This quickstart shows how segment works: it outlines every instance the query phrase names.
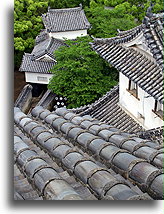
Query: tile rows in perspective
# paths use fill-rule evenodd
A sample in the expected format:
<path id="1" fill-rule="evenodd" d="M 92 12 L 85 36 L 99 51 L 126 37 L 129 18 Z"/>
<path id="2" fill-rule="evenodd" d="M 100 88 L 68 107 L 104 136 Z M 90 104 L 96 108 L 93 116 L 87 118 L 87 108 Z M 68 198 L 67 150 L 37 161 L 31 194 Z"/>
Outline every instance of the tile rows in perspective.
<path id="1" fill-rule="evenodd" d="M 59 108 L 55 111 L 51 112 L 41 106 L 37 106 L 32 111 L 30 116 L 23 113 L 19 108 L 15 107 L 14 112 L 15 131 L 14 138 L 14 149 L 15 163 L 21 173 L 14 177 L 16 181 L 15 194 L 24 197 L 29 196 L 36 197 L 36 200 L 41 198 L 49 200 L 92 200 L 96 199 L 107 200 L 138 200 L 163 199 L 163 147 L 157 143 L 149 140 L 144 140 L 133 134 L 122 132 L 118 129 L 97 120 L 88 115 L 84 116 L 80 116 L 64 108 Z M 27 188 L 31 183 L 31 189 Z"/>
<path id="2" fill-rule="evenodd" d="M 48 90 L 33 109 L 27 105 L 31 97 L 31 93 L 32 87 L 28 84 L 22 91 L 15 104 L 14 113 L 14 198 L 17 200 L 159 200 L 163 199 L 163 150 L 162 137 L 163 131 L 161 127 L 151 130 L 145 130 L 135 121 L 118 105 L 119 87 L 115 87 L 95 103 L 72 110 L 64 108 L 59 108 L 54 111 L 52 107 L 56 96 Z M 161 21 L 162 17 L 159 13 L 159 15 L 150 19 L 145 17 L 143 24 L 131 30 L 120 32 L 117 37 L 108 39 L 95 39 L 92 45 L 93 49 L 111 64 L 130 78 L 137 81 L 141 88 L 161 102 L 162 102 L 162 57 L 161 46 L 162 36 Z M 153 62 L 147 58 L 140 52 L 133 48 L 126 48 L 121 45 L 134 39 L 142 30 L 145 39 L 154 58 Z M 33 51 L 33 57 L 40 57 L 45 48 L 41 45 L 37 47 L 42 40 L 42 36 L 37 38 L 38 42 Z M 51 38 L 44 43 L 47 48 L 47 54 L 51 54 Z M 47 36 L 43 30 L 42 35 Z M 142 68 L 145 68 L 144 73 Z"/>

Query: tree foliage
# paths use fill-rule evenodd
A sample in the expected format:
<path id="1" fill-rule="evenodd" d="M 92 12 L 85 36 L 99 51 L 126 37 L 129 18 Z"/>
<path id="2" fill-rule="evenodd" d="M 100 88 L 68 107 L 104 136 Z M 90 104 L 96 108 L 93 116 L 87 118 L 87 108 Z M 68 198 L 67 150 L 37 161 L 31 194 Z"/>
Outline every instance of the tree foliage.
<path id="1" fill-rule="evenodd" d="M 96 37 L 111 37 L 117 35 L 117 29 L 123 30 L 127 30 L 141 23 L 142 20 L 145 14 L 146 9 L 149 7 L 150 3 L 148 0 L 127 0 L 129 1 L 121 0 L 60 0 L 15 0 L 14 3 L 14 50 L 15 52 L 14 57 L 15 67 L 19 68 L 22 58 L 24 52 L 31 52 L 34 45 L 35 38 L 43 27 L 41 16 L 42 14 L 47 12 L 48 6 L 52 8 L 58 8 L 77 7 L 81 3 L 85 9 L 87 17 L 92 25 L 92 28 L 89 33 Z M 163 0 L 151 0 L 155 4 L 154 7 L 153 12 L 160 12 L 163 8 Z M 106 10 L 103 5 L 108 6 L 112 6 L 115 8 L 111 10 Z M 135 21 L 138 20 L 138 22 Z"/>
<path id="2" fill-rule="evenodd" d="M 90 48 L 92 47 L 88 44 L 93 40 L 89 36 L 81 37 L 74 41 L 67 40 L 66 42 L 67 46 L 60 47 L 55 53 L 56 58 L 58 63 L 53 67 L 52 71 L 54 75 L 51 79 L 48 88 L 52 90 L 55 93 L 67 97 L 69 106 L 70 108 L 74 107 L 78 107 L 92 102 L 110 90 L 110 88 L 117 84 L 118 76 L 118 72 L 114 68 L 110 68 L 108 64 L 94 51 Z"/>
<path id="3" fill-rule="evenodd" d="M 100 5 L 98 4 L 93 0 L 92 0 L 90 6 L 90 8 L 86 8 L 86 13 L 90 22 L 92 26 L 92 28 L 89 33 L 93 35 L 95 37 L 105 37 L 107 38 L 112 37 L 117 35 L 117 29 L 123 30 L 127 30 L 132 28 L 136 26 L 137 24 L 136 22 L 135 24 L 134 16 L 127 12 L 130 10 L 130 6 L 129 3 L 126 2 L 117 6 L 113 9 L 112 10 L 108 10 L 104 8 L 104 5 Z"/>
<path id="4" fill-rule="evenodd" d="M 77 7 L 81 2 L 85 9 L 86 15 L 93 28 L 88 32 L 95 37 L 112 37 L 117 35 L 117 29 L 124 30 L 130 29 L 140 24 L 144 17 L 147 9 L 150 5 L 150 0 L 72 0 L 14 0 L 14 49 L 15 52 L 14 57 L 15 67 L 19 68 L 22 58 L 24 52 L 31 52 L 34 45 L 35 38 L 43 27 L 41 15 L 47 12 L 49 6 L 52 8 L 60 8 Z M 91 38 L 87 37 L 83 38 L 80 38 L 76 41 L 65 41 L 69 47 L 62 47 L 54 53 L 58 63 L 52 70 L 54 74 L 53 78 L 52 78 L 48 87 L 56 93 L 67 97 L 69 102 L 69 107 L 76 107 L 92 102 L 110 89 L 114 85 L 115 85 L 118 79 L 118 74 L 115 69 L 109 67 L 106 62 L 97 55 L 91 48 L 88 42 L 91 42 Z M 153 12 L 156 13 L 163 10 L 163 0 L 151 0 L 154 5 Z"/>
<path id="5" fill-rule="evenodd" d="M 137 18 L 140 23 L 143 19 L 145 15 L 145 13 L 147 9 L 150 5 L 150 3 L 151 1 L 154 5 L 153 9 L 153 13 L 157 13 L 161 11 L 163 11 L 163 0 L 150 0 L 152 1 L 148 0 L 126 0 L 128 1 L 122 0 L 104 0 L 104 4 L 107 6 L 112 6 L 114 7 L 122 4 L 127 2 L 128 3 L 129 3 L 131 8 L 129 12 L 128 10 L 129 13 L 133 14 L 135 18 Z"/>
<path id="6" fill-rule="evenodd" d="M 15 67 L 19 67 L 20 62 L 24 51 L 29 52 L 30 52 L 32 48 L 34 45 L 34 40 L 35 38 L 43 27 L 41 16 L 42 13 L 46 12 L 48 5 L 48 1 L 44 0 L 38 1 L 40 0 L 15 0 L 14 3 L 14 41 L 15 61 Z"/>
<path id="7" fill-rule="evenodd" d="M 148 7 L 150 6 L 150 1 L 148 0 L 127 0 L 129 1 L 121 0 L 91 0 L 90 2 L 90 6 L 85 8 L 86 14 L 89 20 L 92 25 L 92 28 L 89 33 L 96 37 L 112 37 L 117 35 L 117 29 L 124 30 L 128 30 L 140 24 L 141 24 L 142 21 L 144 17 Z M 163 5 L 162 0 L 153 0 L 152 3 L 154 4 L 153 11 L 155 13 L 157 13 L 163 10 Z M 110 8 L 105 8 L 104 6 L 108 6 Z"/>
<path id="8" fill-rule="evenodd" d="M 47 12 L 48 6 L 52 8 L 57 8 L 74 7 L 79 6 L 80 3 L 83 3 L 84 6 L 89 4 L 89 0 L 73 0 L 69 1 L 65 0 L 15 0 L 14 3 L 14 52 L 15 52 L 14 56 L 15 68 L 19 68 L 22 57 L 24 52 L 31 52 L 32 49 L 34 45 L 34 42 L 35 38 L 39 33 L 43 26 L 41 15 Z"/>

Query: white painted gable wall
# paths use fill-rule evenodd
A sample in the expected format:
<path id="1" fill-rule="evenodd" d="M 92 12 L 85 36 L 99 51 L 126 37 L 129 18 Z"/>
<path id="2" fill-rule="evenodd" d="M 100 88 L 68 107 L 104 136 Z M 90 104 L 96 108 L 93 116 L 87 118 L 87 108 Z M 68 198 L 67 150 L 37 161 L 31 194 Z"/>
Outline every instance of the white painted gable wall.
<path id="1" fill-rule="evenodd" d="M 120 105 L 123 109 L 125 111 L 136 121 L 142 126 L 146 129 L 150 129 L 155 128 L 162 126 L 163 126 L 163 120 L 159 117 L 152 111 L 154 108 L 155 103 L 155 99 L 139 87 L 138 88 L 138 98 L 141 100 L 139 100 L 128 92 L 127 90 L 128 88 L 129 80 L 125 75 L 120 72 L 119 77 L 119 103 Z M 145 118 L 143 119 L 142 117 L 141 119 L 141 115 Z"/>
<path id="2" fill-rule="evenodd" d="M 129 80 L 125 75 L 120 72 L 119 75 L 119 103 L 120 105 L 126 112 L 146 129 L 150 129 L 155 128 L 162 126 L 163 126 L 163 120 L 155 114 L 152 110 L 154 109 L 155 103 L 155 99 L 139 87 L 138 88 L 138 97 L 140 100 L 137 99 L 127 91 L 129 82 Z M 152 55 L 148 48 L 147 48 L 145 40 L 143 36 L 143 33 L 140 33 L 138 37 L 131 41 L 124 44 L 124 46 L 130 48 L 131 46 L 151 60 L 153 61 L 155 60 Z M 144 119 L 140 116 L 143 115 Z"/>

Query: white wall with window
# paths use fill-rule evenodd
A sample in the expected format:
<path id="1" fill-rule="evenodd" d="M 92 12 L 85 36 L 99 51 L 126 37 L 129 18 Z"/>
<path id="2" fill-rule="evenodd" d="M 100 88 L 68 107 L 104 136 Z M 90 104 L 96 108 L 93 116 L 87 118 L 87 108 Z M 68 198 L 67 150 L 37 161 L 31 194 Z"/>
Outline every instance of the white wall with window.
<path id="1" fill-rule="evenodd" d="M 31 83 L 47 84 L 49 83 L 50 79 L 53 75 L 53 74 L 36 73 L 26 72 L 25 73 L 25 78 L 26 82 Z"/>
<path id="2" fill-rule="evenodd" d="M 146 129 L 150 129 L 158 127 L 163 126 L 163 105 L 158 102 L 146 92 L 143 90 L 132 81 L 131 81 L 124 75 L 120 72 L 119 75 L 119 105 L 133 118 L 141 125 Z"/>
<path id="3" fill-rule="evenodd" d="M 78 37 L 85 36 L 87 35 L 87 31 L 86 29 L 84 30 L 69 31 L 61 32 L 56 32 L 52 33 L 52 32 L 49 33 L 50 37 L 56 38 L 57 39 L 61 39 L 63 40 L 64 38 L 69 39 L 76 39 Z"/>

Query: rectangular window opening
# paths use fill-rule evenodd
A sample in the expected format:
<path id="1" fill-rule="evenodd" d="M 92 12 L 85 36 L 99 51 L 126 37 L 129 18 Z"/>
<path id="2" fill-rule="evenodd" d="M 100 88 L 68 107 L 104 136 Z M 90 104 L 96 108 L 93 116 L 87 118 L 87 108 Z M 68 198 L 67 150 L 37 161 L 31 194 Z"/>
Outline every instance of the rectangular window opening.
<path id="1" fill-rule="evenodd" d="M 163 110 L 163 104 L 156 100 L 155 99 L 154 109 L 152 111 L 159 117 L 163 120 L 164 119 Z"/>
<path id="2" fill-rule="evenodd" d="M 40 81 L 48 82 L 46 81 L 48 81 L 47 77 L 45 77 L 37 76 L 37 80 Z"/>
<path id="3" fill-rule="evenodd" d="M 132 95 L 139 100 L 140 100 L 138 97 L 138 88 L 137 84 L 130 80 L 129 79 L 129 83 L 127 91 Z"/>

